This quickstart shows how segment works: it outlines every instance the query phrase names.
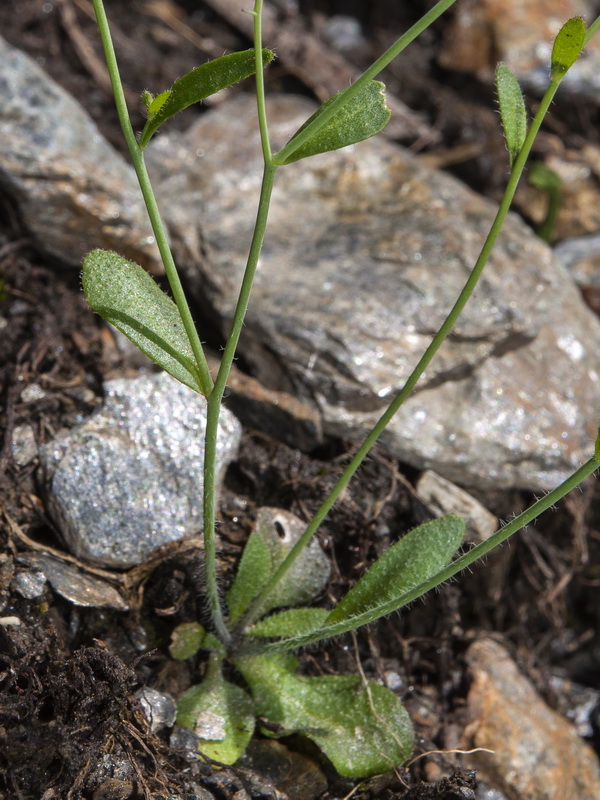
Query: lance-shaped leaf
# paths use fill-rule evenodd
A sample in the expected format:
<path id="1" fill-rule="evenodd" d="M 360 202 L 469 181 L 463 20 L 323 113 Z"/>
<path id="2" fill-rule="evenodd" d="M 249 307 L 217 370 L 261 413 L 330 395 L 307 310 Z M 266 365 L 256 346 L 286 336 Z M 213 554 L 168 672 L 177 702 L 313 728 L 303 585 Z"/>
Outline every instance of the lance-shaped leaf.
<path id="1" fill-rule="evenodd" d="M 339 622 L 356 616 L 368 610 L 390 602 L 396 597 L 400 597 L 440 571 L 450 560 L 462 543 L 465 531 L 465 521 L 456 515 L 448 515 L 423 524 L 408 533 L 381 555 L 377 561 L 364 573 L 357 583 L 342 599 L 329 615 L 327 624 Z"/>
<path id="2" fill-rule="evenodd" d="M 179 112 L 209 96 L 248 77 L 256 72 L 255 53 L 252 49 L 223 56 L 208 62 L 194 69 L 176 81 L 171 88 L 153 98 L 144 92 L 143 101 L 147 108 L 149 116 L 140 137 L 140 147 L 145 148 L 153 135 L 162 124 Z M 274 52 L 265 48 L 262 52 L 262 67 L 266 66 L 274 57 Z"/>
<path id="3" fill-rule="evenodd" d="M 441 573 L 464 537 L 465 522 L 452 514 L 413 530 L 386 552 L 367 572 L 331 613 L 323 625 L 309 633 L 297 634 L 263 645 L 266 653 L 278 653 L 294 649 L 357 629 L 397 610 L 421 596 L 438 583 Z M 412 535 L 433 525 L 431 529 L 432 536 L 422 539 Z M 401 567 L 406 560 L 406 568 Z"/>
<path id="4" fill-rule="evenodd" d="M 202 391 L 192 350 L 177 307 L 173 300 L 161 290 L 154 280 L 142 267 L 110 251 L 94 250 L 86 256 L 83 263 L 82 282 L 85 297 L 92 309 L 124 334 L 147 356 L 178 380 L 198 392 Z"/>
<path id="5" fill-rule="evenodd" d="M 227 603 L 231 622 L 236 621 L 243 613 L 265 583 L 272 571 L 270 551 L 262 536 L 255 531 L 249 537 L 242 554 L 234 580 L 227 594 Z"/>
<path id="6" fill-rule="evenodd" d="M 586 26 L 582 17 L 575 17 L 568 20 L 561 28 L 555 39 L 552 51 L 551 62 L 551 78 L 553 81 L 560 80 L 577 59 L 583 47 L 586 33 Z"/>
<path id="7" fill-rule="evenodd" d="M 498 64 L 496 71 L 496 83 L 501 119 L 509 155 L 509 160 L 511 168 L 523 146 L 527 132 L 527 115 L 523 95 L 517 79 L 509 68 L 504 64 Z"/>
<path id="8" fill-rule="evenodd" d="M 274 573 L 306 529 L 305 523 L 290 513 L 280 509 L 264 507 L 258 511 L 255 528 L 246 545 L 236 577 L 227 595 L 230 618 L 234 621 L 239 618 L 263 587 L 267 579 Z M 313 539 L 307 545 L 267 599 L 262 609 L 263 615 L 276 607 L 303 605 L 314 599 L 326 586 L 330 573 L 330 564 L 318 541 Z"/>
<path id="9" fill-rule="evenodd" d="M 257 623 L 248 630 L 247 635 L 251 636 L 272 637 L 281 637 L 305 634 L 313 632 L 323 625 L 329 614 L 328 609 L 316 608 L 291 608 L 270 616 Z"/>
<path id="10" fill-rule="evenodd" d="M 280 656 L 248 656 L 235 662 L 251 689 L 258 715 L 279 728 L 273 733 L 271 724 L 263 732 L 271 736 L 282 736 L 299 733 L 314 741 L 331 761 L 340 775 L 351 778 L 361 778 L 390 770 L 404 762 L 412 754 L 413 734 L 411 721 L 401 702 L 390 690 L 376 683 L 364 683 L 359 675 L 333 675 L 310 677 L 294 674 L 295 658 Z"/>
<path id="11" fill-rule="evenodd" d="M 287 164 L 317 154 L 335 150 L 359 142 L 371 137 L 383 130 L 389 121 L 391 113 L 386 101 L 384 92 L 385 88 L 384 84 L 378 81 L 370 81 L 334 114 L 332 118 L 312 136 L 282 161 L 275 157 L 276 163 Z M 287 149 L 297 136 L 316 120 L 344 92 L 340 92 L 329 99 L 303 124 L 290 140 L 284 149 Z"/>
<path id="12" fill-rule="evenodd" d="M 178 703 L 177 723 L 194 731 L 199 738 L 198 750 L 204 755 L 226 764 L 233 764 L 244 752 L 253 733 L 255 725 L 255 714 L 253 702 L 247 693 L 240 687 L 225 681 L 219 668 L 209 667 L 207 678 L 200 684 L 192 687 L 183 694 Z"/>

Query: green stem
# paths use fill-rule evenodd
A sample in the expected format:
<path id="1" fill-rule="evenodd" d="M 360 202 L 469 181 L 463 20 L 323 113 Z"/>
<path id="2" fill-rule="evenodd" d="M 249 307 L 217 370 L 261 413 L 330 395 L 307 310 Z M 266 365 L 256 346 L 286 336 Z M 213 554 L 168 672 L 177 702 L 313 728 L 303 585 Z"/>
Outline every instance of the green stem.
<path id="1" fill-rule="evenodd" d="M 225 646 L 229 645 L 231 637 L 225 623 L 219 591 L 216 568 L 216 469 L 218 430 L 221 403 L 213 388 L 207 402 L 207 417 L 205 437 L 204 467 L 203 480 L 203 511 L 205 588 L 211 617 L 215 631 Z"/>
<path id="2" fill-rule="evenodd" d="M 204 532 L 206 589 L 212 618 L 216 631 L 225 645 L 231 643 L 231 635 L 226 626 L 218 590 L 216 574 L 216 536 L 215 467 L 217 452 L 217 433 L 223 395 L 242 331 L 265 234 L 274 179 L 277 168 L 270 161 L 270 150 L 266 122 L 262 68 L 257 67 L 261 62 L 261 46 L 260 15 L 262 0 L 255 0 L 255 48 L 257 69 L 256 73 L 259 123 L 265 161 L 256 220 L 247 262 L 228 338 L 222 356 L 214 387 L 208 399 L 207 422 L 205 441 L 204 470 Z"/>
<path id="3" fill-rule="evenodd" d="M 280 652 L 306 645 L 350 631 L 391 613 L 412 602 L 470 566 L 534 520 L 542 513 L 554 505 L 600 467 L 600 458 L 593 457 L 561 484 L 493 534 L 487 539 L 460 557 L 426 581 L 398 598 L 394 598 L 374 608 L 355 616 L 302 636 L 293 637 L 265 645 L 260 652 Z"/>
<path id="4" fill-rule="evenodd" d="M 265 233 L 268 211 L 276 167 L 266 164 L 264 169 L 259 206 L 253 238 L 229 336 L 225 346 L 215 384 L 207 402 L 207 420 L 204 461 L 204 533 L 206 590 L 213 622 L 217 632 L 224 643 L 229 644 L 231 637 L 225 625 L 216 579 L 216 543 L 215 522 L 216 518 L 215 499 L 215 467 L 217 452 L 217 433 L 223 395 L 242 329 Z"/>
<path id="5" fill-rule="evenodd" d="M 289 569 L 334 505 L 377 440 L 409 395 L 447 337 L 472 294 L 479 280 L 500 232 L 515 193 L 528 156 L 544 117 L 550 107 L 560 81 L 553 81 L 544 96 L 526 137 L 523 147 L 514 164 L 502 201 L 479 256 L 459 297 L 432 341 L 402 388 L 376 423 L 323 503 L 317 511 L 304 533 L 252 603 L 238 624 L 239 631 L 258 619 L 265 602 L 272 591 Z"/>
<path id="6" fill-rule="evenodd" d="M 295 135 L 273 158 L 273 162 L 278 165 L 284 164 L 289 157 L 333 118 L 343 106 L 347 104 L 354 95 L 359 92 L 366 83 L 373 79 L 430 25 L 457 1 L 455 0 L 441 0 L 404 34 L 387 50 L 355 81 L 345 90 L 339 94 L 333 102 L 309 125 L 303 130 Z"/>
<path id="7" fill-rule="evenodd" d="M 168 240 L 144 161 L 143 152 L 139 146 L 132 127 L 107 19 L 102 0 L 93 0 L 93 4 L 116 105 L 119 120 L 137 177 L 174 300 L 177 306 L 194 355 L 198 371 L 198 379 L 203 394 L 208 397 L 213 385 L 203 348 L 189 308 L 169 245 Z"/>
<path id="8" fill-rule="evenodd" d="M 600 26 L 600 15 L 588 26 L 584 40 L 584 47 L 588 43 L 590 39 L 596 32 Z"/>
<path id="9" fill-rule="evenodd" d="M 256 63 L 256 90 L 258 119 L 264 163 L 269 165 L 273 162 L 267 122 L 264 77 L 264 70 L 258 66 L 262 64 L 262 10 L 263 0 L 255 0 L 255 6 L 252 14 L 254 18 L 253 31 L 254 44 Z"/>

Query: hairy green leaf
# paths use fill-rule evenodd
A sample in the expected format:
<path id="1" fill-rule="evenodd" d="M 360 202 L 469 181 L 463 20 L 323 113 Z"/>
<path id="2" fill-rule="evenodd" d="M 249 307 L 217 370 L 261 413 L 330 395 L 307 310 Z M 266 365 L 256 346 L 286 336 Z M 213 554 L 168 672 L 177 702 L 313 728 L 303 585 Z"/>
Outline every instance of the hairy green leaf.
<path id="1" fill-rule="evenodd" d="M 428 581 L 434 581 L 460 545 L 465 531 L 464 521 L 453 514 L 414 529 L 385 553 L 367 572 L 331 613 L 321 628 L 305 634 L 297 634 L 264 645 L 264 653 L 280 653 L 355 630 L 395 611 L 429 591 Z M 432 526 L 432 536 L 422 540 L 416 534 L 424 528 L 427 533 L 428 526 Z M 400 566 L 405 555 L 407 564 L 406 570 Z M 397 565 L 398 569 L 397 577 L 393 571 Z"/>
<path id="2" fill-rule="evenodd" d="M 309 633 L 317 629 L 323 625 L 329 614 L 328 610 L 320 608 L 291 608 L 275 614 L 262 620 L 254 625 L 247 633 L 249 636 L 278 637 Z"/>
<path id="3" fill-rule="evenodd" d="M 313 155 L 338 149 L 362 141 L 375 135 L 385 128 L 390 119 L 391 113 L 387 105 L 384 92 L 385 88 L 384 84 L 378 81 L 370 81 L 344 105 L 334 115 L 330 120 L 286 159 L 277 163 L 287 164 Z M 342 92 L 335 95 L 325 102 L 299 129 L 290 140 L 290 143 L 310 124 L 321 115 L 336 98 L 340 96 Z"/>
<path id="4" fill-rule="evenodd" d="M 226 764 L 233 764 L 244 752 L 253 734 L 255 723 L 254 705 L 248 694 L 240 687 L 224 680 L 220 669 L 209 671 L 209 676 L 200 684 L 192 687 L 183 694 L 178 703 L 177 723 L 194 731 L 200 739 L 198 749 L 203 755 Z"/>
<path id="5" fill-rule="evenodd" d="M 465 521 L 456 515 L 448 515 L 423 524 L 409 532 L 380 556 L 331 612 L 327 620 L 328 624 L 348 619 L 400 596 L 422 583 L 435 574 L 448 563 L 463 541 L 465 530 Z"/>
<path id="6" fill-rule="evenodd" d="M 562 26 L 555 39 L 552 51 L 551 62 L 551 80 L 560 80 L 568 70 L 575 62 L 580 54 L 583 47 L 586 33 L 586 27 L 585 22 L 582 17 L 575 17 L 570 19 Z"/>
<path id="7" fill-rule="evenodd" d="M 523 146 L 527 132 L 527 115 L 523 95 L 517 79 L 509 68 L 504 64 L 498 64 L 496 71 L 496 82 L 502 125 L 504 130 L 511 168 Z"/>
<path id="8" fill-rule="evenodd" d="M 164 91 L 155 97 L 153 97 L 147 107 L 148 112 L 151 117 L 155 116 L 171 94 L 171 89 Z"/>
<path id="9" fill-rule="evenodd" d="M 208 62 L 194 69 L 176 81 L 170 89 L 160 94 L 149 103 L 146 92 L 143 96 L 143 101 L 147 106 L 149 116 L 140 138 L 140 147 L 145 148 L 153 135 L 162 124 L 179 112 L 213 94 L 254 74 L 256 70 L 254 49 L 252 49 L 223 56 Z M 262 52 L 262 67 L 266 66 L 274 57 L 274 52 L 265 48 Z"/>
<path id="10" fill-rule="evenodd" d="M 169 647 L 169 652 L 172 658 L 176 660 L 185 660 L 194 655 L 202 646 L 206 636 L 206 630 L 199 623 L 193 622 L 179 624 L 173 631 L 171 635 L 171 643 Z"/>
<path id="11" fill-rule="evenodd" d="M 236 621 L 244 612 L 250 603 L 257 595 L 271 573 L 272 569 L 270 552 L 262 536 L 254 530 L 250 535 L 246 544 L 233 582 L 226 596 L 231 622 Z"/>
<path id="12" fill-rule="evenodd" d="M 148 111 L 154 99 L 154 96 L 148 90 L 144 90 L 141 95 L 141 102 L 145 107 L 147 111 Z"/>
<path id="13" fill-rule="evenodd" d="M 236 578 L 227 596 L 231 620 L 237 620 L 263 587 L 266 581 L 276 570 L 305 531 L 306 524 L 290 513 L 280 509 L 265 507 L 258 511 L 254 532 L 250 536 L 242 557 Z M 330 572 L 330 564 L 317 540 L 313 539 L 305 548 L 268 598 L 262 609 L 263 615 L 278 607 L 304 605 L 313 600 L 325 588 Z"/>
<path id="14" fill-rule="evenodd" d="M 269 725 L 264 731 L 265 735 L 280 736 L 299 733 L 314 741 L 331 761 L 341 776 L 352 778 L 360 778 L 387 771 L 401 764 L 411 755 L 413 743 L 412 723 L 400 700 L 390 690 L 376 683 L 364 683 L 359 675 L 333 675 L 310 677 L 294 674 L 295 658 L 276 656 L 251 656 L 236 660 L 236 664 L 251 689 L 258 715 L 280 728 L 275 735 Z"/>
<path id="15" fill-rule="evenodd" d="M 92 309 L 128 337 L 141 351 L 175 378 L 201 394 L 201 386 L 193 353 L 178 310 L 173 300 L 161 290 L 152 277 L 141 267 L 112 252 L 97 249 L 89 253 L 83 261 L 82 282 L 85 297 Z"/>

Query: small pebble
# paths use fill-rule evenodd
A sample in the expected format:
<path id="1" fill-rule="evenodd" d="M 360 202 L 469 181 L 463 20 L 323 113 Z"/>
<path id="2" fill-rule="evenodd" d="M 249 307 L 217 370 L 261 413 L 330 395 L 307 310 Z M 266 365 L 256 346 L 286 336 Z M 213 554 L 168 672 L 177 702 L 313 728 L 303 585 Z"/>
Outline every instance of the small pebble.
<path id="1" fill-rule="evenodd" d="M 392 670 L 386 670 L 384 673 L 384 678 L 386 687 L 393 691 L 400 691 L 404 686 L 403 680 L 400 675 L 396 672 Z"/>
<path id="2" fill-rule="evenodd" d="M 42 389 L 40 385 L 36 383 L 32 383 L 21 391 L 20 398 L 24 403 L 31 403 L 44 398 L 46 396 L 46 392 Z"/>
<path id="3" fill-rule="evenodd" d="M 198 748 L 199 742 L 199 737 L 191 730 L 183 727 L 179 725 L 175 725 L 169 739 L 169 743 L 171 748 L 181 751 L 186 759 L 190 761 L 195 761 L 199 760 Z"/>
<path id="4" fill-rule="evenodd" d="M 175 722 L 177 711 L 175 702 L 170 695 L 148 688 L 144 688 L 136 692 L 136 696 L 139 700 L 153 732 L 157 731 L 164 727 L 172 727 Z"/>
<path id="5" fill-rule="evenodd" d="M 38 597 L 42 594 L 46 581 L 46 577 L 44 573 L 40 571 L 38 572 L 26 572 L 20 573 L 14 577 L 12 583 L 13 589 L 26 599 L 32 600 Z"/>
<path id="6" fill-rule="evenodd" d="M 13 459 L 18 466 L 25 466 L 35 459 L 38 454 L 38 449 L 34 431 L 31 425 L 26 424 L 24 425 L 16 426 L 13 431 L 12 441 L 11 443 Z"/>

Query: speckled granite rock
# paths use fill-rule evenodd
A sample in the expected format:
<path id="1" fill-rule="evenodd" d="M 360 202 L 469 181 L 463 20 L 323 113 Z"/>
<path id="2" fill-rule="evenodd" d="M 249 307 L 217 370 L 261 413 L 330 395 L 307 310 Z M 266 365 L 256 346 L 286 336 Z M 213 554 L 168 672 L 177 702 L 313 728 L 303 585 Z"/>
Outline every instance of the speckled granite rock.
<path id="1" fill-rule="evenodd" d="M 116 379 L 105 384 L 106 396 L 103 407 L 80 426 L 61 434 L 39 451 L 48 499 L 48 506 L 70 550 L 84 560 L 111 567 L 129 567 L 145 560 L 158 546 L 201 531 L 205 410 L 204 398 L 163 373 L 130 380 Z M 236 456 L 242 428 L 231 414 L 225 410 L 221 420 L 218 442 L 217 482 L 219 486 L 228 463 Z"/>

